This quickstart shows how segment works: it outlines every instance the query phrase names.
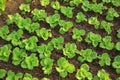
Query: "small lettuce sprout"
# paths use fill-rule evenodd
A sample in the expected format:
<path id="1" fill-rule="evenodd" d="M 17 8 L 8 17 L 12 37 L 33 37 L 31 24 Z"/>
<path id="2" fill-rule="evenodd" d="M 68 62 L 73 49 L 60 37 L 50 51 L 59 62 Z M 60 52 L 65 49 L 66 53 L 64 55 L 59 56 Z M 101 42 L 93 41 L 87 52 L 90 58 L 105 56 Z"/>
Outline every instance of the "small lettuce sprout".
<path id="1" fill-rule="evenodd" d="M 0 69 L 0 79 L 3 79 L 6 75 L 7 71 L 4 69 Z"/>
<path id="2" fill-rule="evenodd" d="M 115 46 L 116 50 L 120 51 L 120 42 L 117 42 Z"/>
<path id="3" fill-rule="evenodd" d="M 23 78 L 23 80 L 38 80 L 38 78 L 33 78 L 31 74 L 27 73 L 26 72 Z"/>
<path id="4" fill-rule="evenodd" d="M 76 16 L 76 22 L 79 23 L 85 21 L 87 21 L 87 19 L 85 15 L 81 12 L 78 12 Z"/>
<path id="5" fill-rule="evenodd" d="M 120 38 L 120 27 L 117 31 L 117 38 Z"/>
<path id="6" fill-rule="evenodd" d="M 21 4 L 19 7 L 20 10 L 24 12 L 30 12 L 30 4 Z"/>
<path id="7" fill-rule="evenodd" d="M 51 2 L 51 7 L 54 9 L 59 10 L 61 6 L 60 7 L 60 3 L 57 1 L 53 1 L 55 2 Z"/>
<path id="8" fill-rule="evenodd" d="M 40 0 L 40 4 L 45 7 L 48 5 L 49 5 L 50 1 L 51 0 Z"/>

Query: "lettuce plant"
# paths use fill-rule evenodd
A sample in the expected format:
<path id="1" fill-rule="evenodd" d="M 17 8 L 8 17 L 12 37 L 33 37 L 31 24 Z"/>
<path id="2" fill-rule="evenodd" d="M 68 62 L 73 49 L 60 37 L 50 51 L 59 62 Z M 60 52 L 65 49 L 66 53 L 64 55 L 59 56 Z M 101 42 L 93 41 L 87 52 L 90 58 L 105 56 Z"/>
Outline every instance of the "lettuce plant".
<path id="1" fill-rule="evenodd" d="M 60 37 L 54 38 L 51 40 L 49 44 L 52 44 L 50 45 L 54 47 L 54 48 L 59 50 L 63 49 L 64 38 L 61 36 Z"/>
<path id="2" fill-rule="evenodd" d="M 21 66 L 22 68 L 26 68 L 30 70 L 33 70 L 33 68 L 38 66 L 39 65 L 39 61 L 35 53 L 33 53 L 29 56 L 25 57 L 26 58 L 22 61 Z"/>
<path id="3" fill-rule="evenodd" d="M 83 40 L 82 37 L 83 36 L 85 35 L 86 31 L 83 29 L 81 29 L 73 28 L 73 29 L 72 33 L 73 31 L 72 39 L 77 40 L 79 42 L 81 42 Z"/>
<path id="4" fill-rule="evenodd" d="M 55 28 L 58 24 L 60 19 L 60 15 L 56 13 L 57 14 L 51 15 L 53 16 L 49 16 L 46 18 L 46 22 L 50 25 L 51 28 Z"/>
<path id="5" fill-rule="evenodd" d="M 17 65 L 19 65 L 25 58 L 26 56 L 27 58 L 26 50 L 18 48 L 17 46 L 13 51 L 12 56 L 12 64 Z"/>
<path id="6" fill-rule="evenodd" d="M 6 5 L 6 0 L 0 0 L 0 16 L 1 14 L 5 9 L 6 7 L 5 3 Z"/>
<path id="7" fill-rule="evenodd" d="M 50 58 L 51 52 L 53 49 L 54 48 L 48 45 L 42 44 L 40 46 L 39 45 L 37 50 L 39 54 L 40 59 L 49 58 Z"/>
<path id="8" fill-rule="evenodd" d="M 75 66 L 67 61 L 64 57 L 62 57 L 58 59 L 57 64 L 58 66 L 56 68 L 57 72 L 59 72 L 59 75 L 63 78 L 65 78 L 68 74 L 69 73 L 73 73 L 75 70 Z"/>
<path id="9" fill-rule="evenodd" d="M 84 0 L 82 3 L 82 9 L 85 11 L 89 11 L 91 6 L 90 2 L 88 0 Z"/>
<path id="10" fill-rule="evenodd" d="M 63 48 L 63 54 L 69 58 L 73 58 L 76 54 L 77 50 L 77 47 L 75 43 L 66 43 L 65 46 L 65 48 Z"/>
<path id="11" fill-rule="evenodd" d="M 40 63 L 42 67 L 42 69 L 44 72 L 44 74 L 48 74 L 49 75 L 52 71 L 53 62 L 54 60 L 50 58 L 45 58 L 41 60 Z"/>
<path id="12" fill-rule="evenodd" d="M 37 46 L 38 38 L 35 36 L 31 36 L 30 38 L 22 40 L 23 41 L 19 44 L 20 48 L 25 48 L 26 50 L 34 52 L 37 51 Z"/>
<path id="13" fill-rule="evenodd" d="M 117 38 L 120 38 L 120 27 L 117 31 Z"/>
<path id="14" fill-rule="evenodd" d="M 116 50 L 120 51 L 120 42 L 117 42 L 115 46 Z"/>
<path id="15" fill-rule="evenodd" d="M 110 62 L 111 60 L 109 55 L 107 54 L 109 53 L 104 53 L 98 57 L 99 59 L 99 64 L 100 66 L 104 66 L 105 65 L 110 66 Z"/>
<path id="16" fill-rule="evenodd" d="M 33 1 L 34 0 L 25 0 L 27 4 L 28 3 L 29 3 Z"/>
<path id="17" fill-rule="evenodd" d="M 10 69 L 7 73 L 7 75 L 6 80 L 19 80 L 23 77 L 23 73 L 20 72 L 16 74 L 12 71 Z"/>
<path id="18" fill-rule="evenodd" d="M 114 58 L 114 62 L 112 63 L 112 67 L 116 69 L 117 74 L 120 74 L 120 55 L 119 55 Z"/>
<path id="19" fill-rule="evenodd" d="M 38 36 L 40 37 L 44 40 L 48 40 L 49 37 L 52 37 L 52 34 L 50 29 L 42 28 L 40 30 L 36 30 L 37 37 Z"/>
<path id="20" fill-rule="evenodd" d="M 78 6 L 81 2 L 82 4 L 82 0 L 73 0 L 71 1 L 70 2 L 70 6 Z"/>
<path id="21" fill-rule="evenodd" d="M 117 7 L 119 7 L 120 5 L 120 0 L 112 0 L 112 4 Z"/>
<path id="22" fill-rule="evenodd" d="M 73 25 L 73 23 L 69 21 L 65 22 L 67 21 L 61 20 L 59 22 L 60 27 L 59 31 L 62 35 L 63 34 L 68 31 L 69 31 L 69 30 Z"/>
<path id="23" fill-rule="evenodd" d="M 27 73 L 26 72 L 23 78 L 23 80 L 38 80 L 38 78 L 33 78 L 31 74 Z"/>
<path id="24" fill-rule="evenodd" d="M 44 20 L 47 16 L 47 12 L 46 14 L 45 10 L 40 9 L 42 10 L 34 9 L 32 12 L 33 16 L 33 18 L 32 16 L 33 21 L 42 21 L 40 20 L 44 21 Z"/>
<path id="25" fill-rule="evenodd" d="M 111 34 L 112 31 L 111 28 L 113 25 L 112 23 L 107 22 L 103 20 L 101 23 L 100 27 L 101 29 L 105 29 L 105 31 L 109 34 Z"/>
<path id="26" fill-rule="evenodd" d="M 100 24 L 100 23 L 97 18 L 98 17 L 91 17 L 88 19 L 88 23 L 94 26 L 95 29 L 98 29 Z"/>
<path id="27" fill-rule="evenodd" d="M 116 79 L 116 80 L 120 80 L 120 77 L 119 77 L 117 78 Z"/>
<path id="28" fill-rule="evenodd" d="M 119 17 L 119 15 L 115 9 L 111 7 L 111 8 L 108 9 L 107 13 L 106 20 L 111 21 L 115 18 Z"/>
<path id="29" fill-rule="evenodd" d="M 66 17 L 71 18 L 73 17 L 73 11 L 72 13 L 73 8 L 64 6 L 61 6 L 61 10 L 60 8 L 61 13 L 65 15 Z"/>
<path id="30" fill-rule="evenodd" d="M 0 37 L 5 40 L 6 40 L 9 32 L 9 29 L 7 25 L 0 27 Z"/>
<path id="31" fill-rule="evenodd" d="M 108 3 L 112 2 L 112 0 L 102 0 L 103 3 Z"/>
<path id="32" fill-rule="evenodd" d="M 21 4 L 19 7 L 20 10 L 24 12 L 30 12 L 30 4 Z"/>
<path id="33" fill-rule="evenodd" d="M 91 42 L 94 47 L 98 47 L 96 46 L 100 43 L 98 42 L 101 42 L 101 38 L 102 40 L 101 35 L 93 33 L 94 32 L 89 32 L 87 35 L 86 39 L 85 37 L 85 43 L 86 41 L 89 45 Z"/>
<path id="34" fill-rule="evenodd" d="M 5 61 L 3 62 L 8 62 L 9 58 L 9 57 L 11 53 L 12 46 L 9 44 L 7 44 L 1 47 L 0 48 L 0 60 Z"/>
<path id="35" fill-rule="evenodd" d="M 99 46 L 101 47 L 99 48 L 107 49 L 108 50 L 112 50 L 114 47 L 114 43 L 112 41 L 112 37 L 110 36 L 105 36 L 102 40 Z"/>
<path id="36" fill-rule="evenodd" d="M 59 2 L 58 1 L 55 1 L 51 2 L 51 7 L 54 9 L 59 10 L 61 6 Z"/>
<path id="37" fill-rule="evenodd" d="M 7 71 L 4 69 L 0 69 L 0 79 L 3 79 L 6 75 Z"/>
<path id="38" fill-rule="evenodd" d="M 98 71 L 97 76 L 94 77 L 93 80 L 111 80 L 111 78 L 110 78 L 108 73 L 103 69 L 102 69 Z"/>
<path id="39" fill-rule="evenodd" d="M 76 74 L 75 77 L 79 80 L 85 80 L 83 79 L 92 80 L 93 78 L 92 74 L 93 73 L 89 72 L 89 65 L 88 65 L 85 63 L 81 65 L 80 68 L 81 69 L 78 69 Z"/>
<path id="40" fill-rule="evenodd" d="M 40 80 L 49 80 L 51 79 L 45 77 Z"/>
<path id="41" fill-rule="evenodd" d="M 17 30 L 19 31 L 14 31 L 12 32 L 8 35 L 6 40 L 8 41 L 12 41 L 10 42 L 15 46 L 16 46 L 20 44 L 20 39 L 21 39 L 23 34 L 23 30 L 21 29 Z"/>
<path id="42" fill-rule="evenodd" d="M 46 7 L 48 4 L 49 6 L 50 0 L 40 0 L 40 3 L 41 5 Z"/>
<path id="43" fill-rule="evenodd" d="M 87 19 L 85 15 L 81 12 L 78 12 L 76 16 L 76 21 L 77 23 L 85 21 L 87 21 Z"/>
<path id="44" fill-rule="evenodd" d="M 82 55 L 78 57 L 78 61 L 82 62 L 86 61 L 91 62 L 95 59 L 97 58 L 97 54 L 94 50 L 93 52 L 92 49 L 87 49 L 83 50 L 80 50 L 79 54 Z"/>

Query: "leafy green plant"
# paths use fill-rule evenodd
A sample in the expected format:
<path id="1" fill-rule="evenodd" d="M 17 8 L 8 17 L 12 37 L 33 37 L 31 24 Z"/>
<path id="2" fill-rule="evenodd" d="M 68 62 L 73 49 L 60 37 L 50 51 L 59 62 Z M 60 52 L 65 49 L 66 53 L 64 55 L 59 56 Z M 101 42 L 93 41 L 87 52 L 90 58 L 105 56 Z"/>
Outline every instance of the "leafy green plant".
<path id="1" fill-rule="evenodd" d="M 38 78 L 33 78 L 31 74 L 27 73 L 26 72 L 23 78 L 23 80 L 38 80 Z"/>
<path id="2" fill-rule="evenodd" d="M 118 0 L 112 0 L 112 4 L 117 7 L 119 7 L 120 5 L 120 1 Z"/>
<path id="3" fill-rule="evenodd" d="M 34 9 L 32 12 L 33 16 L 33 18 L 32 16 L 33 21 L 42 21 L 40 20 L 44 21 L 44 20 L 47 16 L 47 12 L 46 14 L 45 10 L 40 9 L 42 10 Z"/>
<path id="4" fill-rule="evenodd" d="M 22 61 L 21 66 L 22 68 L 26 68 L 30 70 L 31 70 L 35 67 L 39 65 L 39 62 L 37 57 L 36 54 L 32 53 L 30 56 L 24 57 L 26 58 Z"/>
<path id="5" fill-rule="evenodd" d="M 5 61 L 3 62 L 8 62 L 9 58 L 9 57 L 11 53 L 12 46 L 9 44 L 7 44 L 1 47 L 0 48 L 0 60 Z"/>
<path id="6" fill-rule="evenodd" d="M 26 56 L 27 58 L 26 50 L 18 48 L 17 46 L 13 51 L 12 56 L 13 54 L 12 59 L 12 64 L 17 65 L 19 65 L 25 58 Z"/>
<path id="7" fill-rule="evenodd" d="M 6 0 L 0 0 L 0 16 L 1 14 L 5 9 L 6 7 L 5 3 L 6 5 Z"/>
<path id="8" fill-rule="evenodd" d="M 114 69 L 115 67 L 117 74 L 120 74 L 120 55 L 116 56 L 114 59 L 114 63 L 113 61 L 112 65 Z"/>
<path id="9" fill-rule="evenodd" d="M 23 74 L 23 73 L 20 72 L 16 74 L 12 71 L 10 69 L 7 73 L 7 75 L 6 80 L 20 80 L 22 78 Z"/>
<path id="10" fill-rule="evenodd" d="M 61 6 L 59 2 L 57 1 L 53 1 L 55 2 L 51 2 L 51 7 L 54 9 L 59 10 Z"/>
<path id="11" fill-rule="evenodd" d="M 34 0 L 24 0 L 28 3 L 29 3 L 33 1 Z"/>
<path id="12" fill-rule="evenodd" d="M 100 24 L 100 23 L 97 18 L 98 17 L 91 17 L 88 19 L 88 23 L 94 26 L 95 29 L 98 29 Z"/>
<path id="13" fill-rule="evenodd" d="M 115 9 L 111 7 L 112 8 L 109 8 L 107 13 L 106 20 L 111 21 L 115 18 L 119 17 L 119 15 Z"/>
<path id="14" fill-rule="evenodd" d="M 50 79 L 45 77 L 43 78 L 41 79 L 43 80 L 50 80 Z"/>
<path id="15" fill-rule="evenodd" d="M 112 0 L 102 0 L 103 3 L 108 3 L 112 2 Z"/>
<path id="16" fill-rule="evenodd" d="M 45 6 L 49 5 L 50 1 L 51 0 L 40 0 L 41 5 L 47 7 Z"/>
<path id="17" fill-rule="evenodd" d="M 37 46 L 38 38 L 35 36 L 31 36 L 30 38 L 22 40 L 23 41 L 19 44 L 20 48 L 25 48 L 26 50 L 34 52 L 37 51 Z"/>
<path id="18" fill-rule="evenodd" d="M 52 34 L 50 29 L 47 30 L 46 28 L 41 28 L 40 30 L 36 30 L 36 32 L 37 36 L 38 36 L 45 40 L 48 40 L 49 37 L 52 37 Z"/>
<path id="19" fill-rule="evenodd" d="M 120 38 L 120 27 L 117 31 L 117 38 Z"/>
<path id="20" fill-rule="evenodd" d="M 85 35 L 86 31 L 83 29 L 81 29 L 73 28 L 73 32 L 72 30 L 73 34 L 72 37 L 73 39 L 79 41 L 77 42 L 81 42 L 83 40 L 82 37 L 83 36 Z"/>
<path id="21" fill-rule="evenodd" d="M 23 30 L 21 29 L 17 30 L 19 31 L 14 31 L 9 34 L 6 39 L 7 41 L 11 41 L 11 43 L 15 46 L 19 45 L 20 43 L 20 39 L 21 39 L 23 34 Z"/>
<path id="22" fill-rule="evenodd" d="M 102 40 L 99 46 L 101 47 L 99 48 L 107 49 L 108 50 L 112 50 L 114 47 L 114 43 L 112 41 L 112 37 L 110 36 L 105 36 Z"/>
<path id="23" fill-rule="evenodd" d="M 87 21 L 87 19 L 85 15 L 81 12 L 78 12 L 76 16 L 76 21 L 77 23 L 85 21 Z"/>
<path id="24" fill-rule="evenodd" d="M 117 42 L 115 46 L 116 50 L 120 51 L 120 42 Z"/>
<path id="25" fill-rule="evenodd" d="M 8 26 L 6 25 L 1 27 L 0 28 L 0 37 L 5 40 L 6 40 L 9 32 L 10 32 Z"/>
<path id="26" fill-rule="evenodd" d="M 88 80 L 92 80 L 93 76 L 92 75 L 90 71 L 89 73 L 89 65 L 88 65 L 85 63 L 81 65 L 80 68 L 79 70 L 78 68 L 76 75 L 75 76 L 78 80 L 82 80 L 87 79 Z"/>
<path id="27" fill-rule="evenodd" d="M 110 66 L 110 62 L 111 60 L 108 54 L 109 53 L 104 53 L 97 58 L 99 58 L 99 62 L 100 66 L 104 66 L 105 65 Z"/>
<path id="28" fill-rule="evenodd" d="M 59 31 L 62 35 L 63 34 L 69 30 L 73 25 L 73 23 L 69 21 L 65 22 L 67 21 L 61 20 L 59 22 L 60 27 Z"/>
<path id="29" fill-rule="evenodd" d="M 71 18 L 73 17 L 73 11 L 72 13 L 73 8 L 64 6 L 61 6 L 61 10 L 60 8 L 61 13 L 65 15 L 66 17 Z"/>
<path id="30" fill-rule="evenodd" d="M 6 75 L 7 71 L 4 69 L 0 69 L 0 79 L 3 79 Z"/>
<path id="31" fill-rule="evenodd" d="M 69 58 L 73 58 L 76 54 L 77 50 L 77 47 L 75 43 L 66 43 L 65 46 L 65 48 L 63 48 L 63 54 Z"/>
<path id="32" fill-rule="evenodd" d="M 30 4 L 21 4 L 19 7 L 20 10 L 24 12 L 30 12 Z"/>
<path id="33" fill-rule="evenodd" d="M 42 69 L 44 72 L 44 74 L 48 74 L 49 75 L 52 71 L 53 62 L 54 60 L 50 58 L 45 58 L 43 59 L 42 59 L 40 63 L 41 63 Z"/>
<path id="34" fill-rule="evenodd" d="M 85 42 L 89 43 L 87 44 L 93 43 L 91 44 L 95 47 L 97 47 L 98 43 L 101 42 L 101 38 L 102 40 L 101 35 L 93 33 L 94 32 L 89 32 L 87 35 L 86 39 L 85 37 Z"/>
<path id="35" fill-rule="evenodd" d="M 85 12 L 90 10 L 91 5 L 90 4 L 88 0 L 83 0 L 82 4 L 82 8 Z"/>
<path id="36" fill-rule="evenodd" d="M 109 34 L 111 34 L 112 31 L 111 28 L 113 25 L 112 23 L 107 22 L 103 20 L 101 23 L 100 27 L 101 29 L 105 29 L 105 31 Z"/>
<path id="37" fill-rule="evenodd" d="M 80 50 L 79 54 L 82 55 L 78 57 L 78 61 L 82 62 L 86 61 L 91 62 L 95 59 L 97 58 L 97 54 L 94 50 L 93 52 L 92 49 L 87 49 L 83 50 Z"/>
<path id="38" fill-rule="evenodd" d="M 59 72 L 59 75 L 63 78 L 65 78 L 68 74 L 69 73 L 73 73 L 75 70 L 75 66 L 67 61 L 64 57 L 62 57 L 58 59 L 57 64 L 58 66 L 56 68 L 57 72 Z"/>
<path id="39" fill-rule="evenodd" d="M 50 25 L 51 28 L 55 28 L 58 24 L 60 19 L 60 15 L 56 13 L 57 14 L 51 15 L 53 16 L 49 16 L 46 18 L 46 22 Z"/>
<path id="40" fill-rule="evenodd" d="M 116 80 L 120 80 L 120 77 L 119 77 L 117 78 L 116 79 Z"/>
<path id="41" fill-rule="evenodd" d="M 70 2 L 70 6 L 78 6 L 81 2 L 82 4 L 82 0 L 73 0 L 71 1 Z"/>
<path id="42" fill-rule="evenodd" d="M 60 50 L 63 49 L 63 45 L 64 39 L 61 35 L 60 37 L 54 38 L 51 40 L 49 44 L 51 44 L 51 46 L 52 46 L 56 49 Z"/>
<path id="43" fill-rule="evenodd" d="M 40 47 L 39 45 L 37 50 L 39 54 L 40 59 L 49 58 L 50 58 L 51 52 L 53 49 L 54 48 L 49 45 L 41 44 Z"/>
<path id="44" fill-rule="evenodd" d="M 112 80 L 109 76 L 109 74 L 103 69 L 102 69 L 98 71 L 97 76 L 94 77 L 93 80 Z"/>

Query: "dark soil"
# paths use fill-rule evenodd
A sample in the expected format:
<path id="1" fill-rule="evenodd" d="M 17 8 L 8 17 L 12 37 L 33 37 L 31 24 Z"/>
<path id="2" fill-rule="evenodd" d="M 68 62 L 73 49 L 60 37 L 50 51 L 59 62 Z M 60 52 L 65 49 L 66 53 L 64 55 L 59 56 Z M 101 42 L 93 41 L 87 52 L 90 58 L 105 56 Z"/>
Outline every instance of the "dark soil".
<path id="1" fill-rule="evenodd" d="M 49 80 L 76 80 L 75 77 L 75 75 L 76 71 L 73 74 L 70 74 L 64 79 L 61 78 L 55 69 L 58 58 L 64 56 L 62 53 L 62 51 L 54 50 L 52 53 L 51 57 L 54 59 L 54 64 L 52 72 L 52 74 L 48 76 L 49 75 L 44 75 L 42 70 L 41 66 L 34 68 L 35 69 L 31 71 L 26 69 L 22 69 L 20 66 L 16 66 L 12 65 L 11 61 L 11 57 L 9 61 L 10 62 L 5 63 L 5 62 L 0 61 L 0 68 L 3 68 L 7 70 L 12 70 L 17 73 L 17 72 L 21 72 L 26 73 L 26 72 L 31 74 L 35 77 L 39 78 L 40 79 L 44 77 L 47 77 L 51 79 Z M 76 43 L 79 50 L 83 49 L 90 48 L 97 52 L 99 53 L 97 54 L 102 54 L 104 52 L 110 53 L 109 54 L 112 61 L 111 61 L 112 63 L 115 56 L 120 54 L 119 52 L 114 49 L 110 51 L 99 48 L 100 47 L 94 48 L 90 43 L 89 45 L 83 41 L 83 42 L 80 43 L 76 41 L 72 40 L 71 35 L 72 37 L 72 34 L 71 30 L 63 35 L 62 35 L 65 39 L 65 43 L 70 42 L 72 42 Z M 66 18 L 65 16 L 61 14 L 61 19 L 63 19 L 67 21 L 72 21 L 74 25 L 74 27 L 85 29 L 87 32 L 92 31 L 92 32 L 101 34 L 102 37 L 106 36 L 108 34 L 103 30 L 98 30 L 94 29 L 94 27 L 90 25 L 86 22 L 80 23 L 79 24 L 75 23 L 75 15 L 80 11 L 84 11 L 81 9 L 81 5 L 79 5 L 79 6 L 75 8 L 73 12 L 74 12 L 74 17 L 71 19 Z M 25 1 L 23 0 L 14 0 L 10 1 L 7 1 L 6 6 L 6 10 L 0 17 L 0 26 L 5 25 L 5 21 L 7 17 L 8 14 L 13 14 L 17 12 L 20 13 L 20 9 L 19 11 L 18 7 L 21 3 L 25 3 Z M 120 77 L 120 75 L 116 74 L 115 69 L 112 68 L 112 66 L 108 67 L 104 66 L 105 67 L 100 67 L 98 63 L 98 61 L 97 59 L 92 62 L 93 63 L 88 63 L 90 67 L 90 71 L 91 71 L 93 75 L 96 75 L 98 70 L 102 69 L 102 68 L 106 70 L 110 75 L 111 79 L 114 80 L 118 77 Z M 50 6 L 44 7 L 40 6 L 39 1 L 40 0 L 35 0 L 35 2 L 31 3 L 31 10 L 33 10 L 35 8 L 41 9 L 45 9 L 48 15 L 52 15 L 54 12 L 54 11 Z M 111 35 L 113 38 L 113 42 L 117 42 L 120 41 L 116 36 L 116 32 L 119 27 L 120 29 L 120 18 L 116 18 L 112 23 L 114 23 L 114 25 L 112 29 L 112 33 Z M 101 20 L 105 19 L 105 14 L 96 14 L 92 12 L 83 12 L 85 13 L 87 17 L 94 16 L 98 16 L 98 19 Z M 70 62 L 74 64 L 76 68 L 76 70 L 80 67 L 81 63 L 77 61 L 78 54 L 77 56 L 72 59 L 69 59 L 67 58 L 69 61 Z M 58 31 L 59 26 L 58 28 L 52 29 L 53 37 L 61 36 L 60 35 Z M 40 25 L 43 27 L 50 28 L 50 26 L 48 24 L 44 22 L 40 22 Z M 24 37 L 26 38 L 35 34 L 29 34 L 26 30 L 24 33 Z M 10 42 L 7 42 L 5 41 L 0 38 L 0 46 Z M 41 39 L 39 39 L 39 46 L 42 43 L 48 43 L 48 42 L 50 39 L 46 41 L 44 41 Z M 15 25 L 11 25 L 9 26 L 10 30 L 15 30 L 16 28 L 16 26 Z M 27 14 L 22 16 L 26 17 L 31 17 L 33 16 L 29 13 L 28 12 Z M 63 5 L 68 5 L 67 3 L 63 3 L 62 0 L 60 0 L 62 6 Z M 120 12 L 120 7 L 116 8 L 115 8 L 119 14 Z M 112 6 L 110 5 L 112 4 L 107 4 L 108 7 Z M 86 36 L 85 34 L 84 39 Z M 106 12 L 105 10 L 104 12 Z"/>

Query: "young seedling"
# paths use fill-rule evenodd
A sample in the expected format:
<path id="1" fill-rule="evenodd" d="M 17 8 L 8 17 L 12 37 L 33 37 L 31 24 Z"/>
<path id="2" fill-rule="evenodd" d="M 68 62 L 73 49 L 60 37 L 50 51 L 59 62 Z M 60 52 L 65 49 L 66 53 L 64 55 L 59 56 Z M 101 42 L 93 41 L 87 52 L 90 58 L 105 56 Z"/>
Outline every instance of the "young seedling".
<path id="1" fill-rule="evenodd" d="M 55 2 L 51 2 L 51 6 L 53 9 L 60 10 L 61 5 L 60 4 L 58 1 L 53 1 Z"/>
<path id="2" fill-rule="evenodd" d="M 103 20 L 101 23 L 100 27 L 101 29 L 105 29 L 105 31 L 109 34 L 111 34 L 112 31 L 111 28 L 113 25 L 112 23 L 107 22 Z"/>
<path id="3" fill-rule="evenodd" d="M 81 42 L 83 40 L 82 37 L 83 36 L 85 35 L 86 31 L 84 29 L 80 29 L 74 28 L 72 32 L 73 32 L 72 38 L 75 40 L 78 40 L 76 41 Z"/>
<path id="4" fill-rule="evenodd" d="M 46 22 L 50 25 L 51 28 L 55 28 L 58 24 L 60 19 L 60 15 L 56 13 L 57 14 L 51 15 L 53 16 L 49 16 L 46 18 Z"/>
<path id="5" fill-rule="evenodd" d="M 75 70 L 75 66 L 67 61 L 64 57 L 62 57 L 58 59 L 57 64 L 58 66 L 56 68 L 57 72 L 59 72 L 59 75 L 63 78 L 65 78 L 68 74 L 69 73 L 73 73 Z"/>
<path id="6" fill-rule="evenodd" d="M 30 12 L 30 4 L 21 4 L 19 7 L 20 10 L 24 12 L 22 13 L 29 12 Z"/>
<path id="7" fill-rule="evenodd" d="M 5 12 L 6 4 L 6 0 L 0 0 L 0 16 L 4 10 Z"/>
<path id="8" fill-rule="evenodd" d="M 65 34 L 64 33 L 69 31 L 69 30 L 73 25 L 73 23 L 69 21 L 65 22 L 67 21 L 61 20 L 59 22 L 60 27 L 59 31 L 61 34 Z"/>
<path id="9" fill-rule="evenodd" d="M 8 62 L 10 54 L 11 54 L 11 50 L 12 48 L 11 44 L 7 44 L 1 47 L 0 48 L 0 60 L 5 61 L 3 62 Z"/>
<path id="10" fill-rule="evenodd" d="M 113 61 L 112 66 L 115 70 L 116 69 L 117 74 L 120 74 L 120 55 L 118 55 L 114 58 L 114 63 Z"/>
<path id="11" fill-rule="evenodd" d="M 92 49 L 84 49 L 86 50 L 81 50 L 79 53 L 81 56 L 78 57 L 78 61 L 82 62 L 86 61 L 91 62 L 95 59 L 97 58 L 97 54 L 94 50 L 93 52 Z"/>
<path id="12" fill-rule="evenodd" d="M 89 32 L 87 35 L 86 39 L 85 37 L 85 42 L 89 43 L 87 44 L 93 43 L 91 44 L 95 47 L 97 47 L 99 43 L 99 41 L 100 43 L 102 38 L 101 35 L 93 33 L 94 32 Z"/>
<path id="13" fill-rule="evenodd" d="M 45 10 L 40 9 L 42 10 L 34 9 L 32 12 L 33 15 L 32 20 L 35 21 L 44 21 L 47 16 L 47 12 L 46 14 Z"/>
<path id="14" fill-rule="evenodd" d="M 81 65 L 80 68 L 79 70 L 78 68 L 76 75 L 75 76 L 78 80 L 82 80 L 87 79 L 88 80 L 92 80 L 93 77 L 91 72 L 89 72 L 89 65 L 88 65 L 85 63 Z"/>
<path id="15" fill-rule="evenodd" d="M 69 58 L 73 58 L 76 54 L 77 50 L 77 47 L 75 43 L 67 43 L 66 45 L 65 43 L 65 48 L 63 48 L 63 54 Z"/>
<path id="16" fill-rule="evenodd" d="M 114 43 L 112 41 L 112 37 L 110 36 L 105 36 L 102 40 L 99 46 L 101 47 L 99 48 L 107 49 L 108 50 L 112 50 L 114 47 Z"/>
<path id="17" fill-rule="evenodd" d="M 38 78 L 33 78 L 31 74 L 27 73 L 26 72 L 23 78 L 23 80 L 38 80 Z"/>
<path id="18" fill-rule="evenodd" d="M 107 54 L 109 53 L 104 53 L 98 57 L 99 59 L 99 64 L 100 66 L 104 66 L 105 65 L 110 66 L 110 62 L 111 60 L 109 55 Z"/>
<path id="19" fill-rule="evenodd" d="M 120 51 L 120 42 L 117 42 L 115 46 L 116 50 Z"/>
<path id="20" fill-rule="evenodd" d="M 117 38 L 120 38 L 120 29 L 118 29 L 117 32 Z"/>
<path id="21" fill-rule="evenodd" d="M 22 61 L 21 66 L 22 68 L 26 68 L 30 70 L 33 70 L 33 68 L 39 66 L 39 62 L 38 58 L 35 53 L 33 53 L 29 56 L 25 57 L 26 58 Z"/>
<path id="22" fill-rule="evenodd" d="M 81 2 L 82 4 L 82 0 L 72 0 L 71 2 L 70 0 L 70 4 L 69 2 L 70 6 L 76 6 L 77 7 Z"/>
<path id="23" fill-rule="evenodd" d="M 61 10 L 60 8 L 61 13 L 65 15 L 66 17 L 71 18 L 73 17 L 73 11 L 72 13 L 73 8 L 64 6 L 61 6 Z"/>
<path id="24" fill-rule="evenodd" d="M 0 69 L 0 79 L 3 79 L 6 75 L 7 71 L 4 69 Z"/>
<path id="25" fill-rule="evenodd" d="M 17 65 L 18 65 L 23 61 L 26 56 L 27 58 L 26 50 L 18 48 L 17 46 L 13 51 L 12 56 L 12 64 Z"/>
<path id="26" fill-rule="evenodd" d="M 50 29 L 42 28 L 40 30 L 36 30 L 36 32 L 37 36 L 42 38 L 44 40 L 48 40 L 49 37 L 52 37 L 52 34 Z"/>
<path id="27" fill-rule="evenodd" d="M 45 7 L 48 5 L 49 5 L 50 1 L 51 0 L 40 0 L 40 4 Z"/>
<path id="28" fill-rule="evenodd" d="M 119 17 L 119 15 L 115 9 L 111 7 L 112 8 L 109 8 L 107 13 L 106 20 L 111 21 L 115 18 Z"/>
<path id="29" fill-rule="evenodd" d="M 100 23 L 97 18 L 98 17 L 91 17 L 88 19 L 88 23 L 94 26 L 95 29 L 98 29 L 100 24 Z"/>
<path id="30" fill-rule="evenodd" d="M 81 12 L 78 12 L 76 16 L 76 22 L 79 23 L 85 21 L 87 21 L 87 19 L 85 15 Z"/>
<path id="31" fill-rule="evenodd" d="M 120 5 L 120 0 L 111 0 L 112 4 L 116 7 L 119 7 Z"/>

